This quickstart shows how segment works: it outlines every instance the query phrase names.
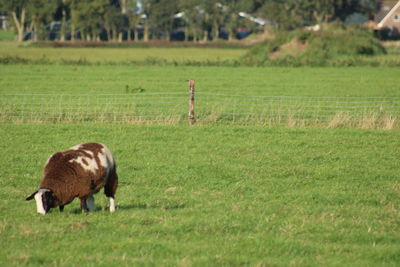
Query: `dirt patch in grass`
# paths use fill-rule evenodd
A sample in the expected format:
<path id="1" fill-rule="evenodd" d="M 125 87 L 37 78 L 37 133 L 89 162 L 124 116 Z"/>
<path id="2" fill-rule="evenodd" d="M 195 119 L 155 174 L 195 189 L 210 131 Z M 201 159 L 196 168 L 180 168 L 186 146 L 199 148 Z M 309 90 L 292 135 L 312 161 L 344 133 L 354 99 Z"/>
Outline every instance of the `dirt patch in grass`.
<path id="1" fill-rule="evenodd" d="M 300 55 L 307 50 L 308 46 L 308 44 L 300 41 L 298 38 L 294 39 L 289 42 L 282 45 L 275 51 L 270 54 L 269 57 L 270 60 L 274 60 L 278 58 L 289 56 L 293 56 L 295 57 Z"/>

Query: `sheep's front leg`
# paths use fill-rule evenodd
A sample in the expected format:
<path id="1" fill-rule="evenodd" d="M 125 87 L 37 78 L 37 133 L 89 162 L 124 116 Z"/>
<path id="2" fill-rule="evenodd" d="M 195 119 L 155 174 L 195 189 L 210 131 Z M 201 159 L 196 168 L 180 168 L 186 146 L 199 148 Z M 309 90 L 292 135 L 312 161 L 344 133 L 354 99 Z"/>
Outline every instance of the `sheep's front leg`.
<path id="1" fill-rule="evenodd" d="M 95 207 L 95 201 L 93 195 L 91 195 L 86 199 L 86 203 L 89 211 L 94 211 Z"/>
<path id="2" fill-rule="evenodd" d="M 87 212 L 89 211 L 88 206 L 87 208 L 86 198 L 84 197 L 82 198 L 80 198 L 81 206 L 82 211 Z"/>
<path id="3" fill-rule="evenodd" d="M 64 210 L 64 205 L 60 205 L 59 208 L 60 212 L 63 212 Z"/>

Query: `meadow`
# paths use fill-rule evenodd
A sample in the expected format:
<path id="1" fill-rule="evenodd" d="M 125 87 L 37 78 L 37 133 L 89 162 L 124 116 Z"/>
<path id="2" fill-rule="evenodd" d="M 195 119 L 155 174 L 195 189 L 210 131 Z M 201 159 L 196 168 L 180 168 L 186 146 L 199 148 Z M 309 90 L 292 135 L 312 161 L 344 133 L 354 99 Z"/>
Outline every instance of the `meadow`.
<path id="1" fill-rule="evenodd" d="M 187 79 L 194 79 L 196 83 L 196 91 L 200 93 L 212 93 L 250 95 L 297 96 L 352 97 L 398 97 L 398 82 L 400 75 L 400 68 L 355 67 L 343 68 L 317 67 L 292 68 L 276 67 L 249 67 L 169 66 L 106 66 L 52 65 L 8 64 L 0 66 L 0 93 L 5 94 L 17 93 L 22 94 L 26 93 L 47 94 L 126 94 L 126 88 L 142 88 L 147 93 L 171 92 L 176 93 L 187 93 Z"/>
<path id="2" fill-rule="evenodd" d="M 85 113 L 92 103 L 86 98 L 94 98 L 98 106 L 105 108 L 113 102 L 101 102 L 99 97 L 128 99 L 169 93 L 181 96 L 176 111 L 181 117 L 181 121 L 169 123 L 152 122 L 147 125 L 121 121 L 115 122 L 95 120 L 0 120 L 0 200 L 0 266 L 237 266 L 291 266 L 397 266 L 400 262 L 400 224 L 399 125 L 395 116 L 393 127 L 384 130 L 380 127 L 362 127 L 351 125 L 299 125 L 290 123 L 270 125 L 253 123 L 245 124 L 217 121 L 210 123 L 199 122 L 191 127 L 186 125 L 188 79 L 196 79 L 197 114 L 201 115 L 211 96 L 222 96 L 215 104 L 225 108 L 224 104 L 232 95 L 251 96 L 312 97 L 334 99 L 353 98 L 398 98 L 400 69 L 390 67 L 310 67 L 292 68 L 280 67 L 212 66 L 213 59 L 230 60 L 238 56 L 229 53 L 244 53 L 239 49 L 157 48 L 48 48 L 18 47 L 14 43 L 10 48 L 0 51 L 0 57 L 33 57 L 34 61 L 19 60 L 0 63 L 0 119 L 8 108 L 7 95 L 13 95 L 12 100 L 18 109 L 33 104 L 44 107 L 64 104 L 62 98 L 56 100 L 39 96 L 73 95 L 83 99 L 78 108 Z M 101 191 L 96 196 L 96 211 L 88 214 L 81 213 L 78 200 L 65 207 L 63 214 L 56 210 L 45 216 L 37 215 L 35 203 L 23 200 L 37 189 L 45 162 L 50 154 L 67 149 L 75 144 L 92 141 L 105 143 L 111 148 L 117 161 L 120 184 L 116 197 L 118 208 L 113 215 L 106 210 L 106 200 Z M 146 61 L 148 51 L 167 60 L 174 60 L 179 55 L 187 55 L 180 60 L 206 63 L 197 65 L 163 64 Z M 162 112 L 169 112 L 158 99 L 155 103 Z M 129 53 L 131 62 L 125 62 L 124 53 Z M 0 42 L 0 46 L 5 47 L 11 43 Z M 44 54 L 48 59 L 41 61 Z"/>
<path id="3" fill-rule="evenodd" d="M 343 68 L 321 67 L 295 68 L 269 67 L 185 66 L 172 66 L 78 65 L 6 64 L 0 66 L 0 99 L 3 104 L 1 108 L 0 121 L 5 122 L 21 121 L 48 122 L 123 122 L 137 124 L 155 121 L 167 124 L 181 124 L 186 122 L 188 91 L 187 79 L 196 80 L 196 111 L 198 122 L 203 124 L 228 123 L 251 125 L 282 125 L 324 127 L 350 127 L 376 129 L 399 129 L 400 125 L 397 119 L 400 115 L 398 89 L 399 68 L 381 67 L 359 67 Z M 45 94 L 34 96 L 30 94 Z"/>
<path id="4" fill-rule="evenodd" d="M 56 46 L 54 44 L 45 42 L 40 45 L 29 42 L 19 44 L 11 41 L 2 41 L 0 44 L 0 63 L 24 63 L 53 65 L 51 64 L 72 65 L 120 65 L 135 66 L 139 65 L 164 66 L 253 66 L 259 64 L 247 60 L 246 54 L 250 51 L 251 46 L 245 43 L 236 42 L 232 44 L 223 42 L 219 43 L 199 44 L 192 45 L 184 44 L 180 47 L 178 42 L 170 46 L 164 44 L 158 47 L 148 43 L 130 45 L 122 43 L 117 43 L 107 46 L 102 43 L 94 43 L 95 47 L 87 46 L 81 46 L 78 44 L 71 44 Z M 265 62 L 264 66 L 284 67 L 309 66 L 319 66 L 344 67 L 351 66 L 396 67 L 400 67 L 400 55 L 398 42 L 387 42 L 385 46 L 388 53 L 383 55 L 369 56 L 343 56 L 329 60 L 322 65 L 318 63 L 302 63 L 290 58 L 284 59 L 277 62 Z M 0 42 L 1 40 L 1 30 L 0 32 Z"/>
<path id="5" fill-rule="evenodd" d="M 0 266 L 38 265 L 71 266 L 113 266 L 152 265 L 177 266 L 288 265 L 395 266 L 400 262 L 399 169 L 399 132 L 334 129 L 302 129 L 218 126 L 140 126 L 118 125 L 62 125 L 0 124 L 1 170 L 0 195 L 1 199 L 0 240 L 3 245 L 0 254 Z M 78 200 L 68 205 L 62 214 L 57 209 L 45 216 L 36 214 L 35 203 L 23 201 L 38 185 L 43 165 L 49 154 L 86 141 L 101 141 L 111 147 L 118 164 L 120 185 L 116 198 L 120 208 L 112 215 L 105 208 L 105 198 L 101 192 L 96 195 L 97 210 L 90 214 L 81 214 Z"/>
<path id="6" fill-rule="evenodd" d="M 40 47 L 34 46 L 29 43 L 25 44 L 18 44 L 14 42 L 0 42 L 0 58 L 5 57 L 16 57 L 33 61 L 43 61 L 57 63 L 82 62 L 88 64 L 128 64 L 131 62 L 142 62 L 146 63 L 159 62 L 179 63 L 186 62 L 227 61 L 236 59 L 243 55 L 247 50 L 244 48 L 202 48 L 156 47 L 137 47 L 133 48 L 125 47 L 98 47 L 94 48 L 64 47 Z"/>

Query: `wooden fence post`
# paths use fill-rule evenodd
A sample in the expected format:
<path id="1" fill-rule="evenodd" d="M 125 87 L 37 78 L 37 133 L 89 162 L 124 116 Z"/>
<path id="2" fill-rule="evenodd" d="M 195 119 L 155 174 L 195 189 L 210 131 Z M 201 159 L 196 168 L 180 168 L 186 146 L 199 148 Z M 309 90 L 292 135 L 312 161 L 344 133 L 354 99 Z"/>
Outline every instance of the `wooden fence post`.
<path id="1" fill-rule="evenodd" d="M 196 120 L 195 119 L 195 115 L 194 111 L 195 105 L 194 101 L 195 101 L 194 95 L 195 87 L 195 81 L 193 80 L 189 80 L 189 114 L 188 119 L 189 121 L 189 125 L 191 125 L 195 124 Z"/>

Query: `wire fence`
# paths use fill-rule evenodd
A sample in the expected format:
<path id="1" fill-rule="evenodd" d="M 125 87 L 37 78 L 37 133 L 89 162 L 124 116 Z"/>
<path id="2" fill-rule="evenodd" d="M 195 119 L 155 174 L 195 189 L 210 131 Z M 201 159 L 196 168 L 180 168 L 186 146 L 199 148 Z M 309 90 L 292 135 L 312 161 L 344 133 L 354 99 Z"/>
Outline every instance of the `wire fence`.
<path id="1" fill-rule="evenodd" d="M 400 114 L 400 97 L 311 97 L 289 96 L 254 96 L 202 93 L 196 93 L 195 100 L 195 116 L 197 124 L 221 123 L 253 125 L 325 126 L 330 127 L 352 127 L 375 128 L 400 128 L 397 120 Z M 131 94 L 114 94 L 80 95 L 64 94 L 60 95 L 50 94 L 10 94 L 0 95 L 0 122 L 71 123 L 119 123 L 142 124 L 174 124 L 186 123 L 188 118 L 188 93 L 133 93 Z"/>
<path id="2" fill-rule="evenodd" d="M 47 94 L 28 94 L 0 95 L 1 110 L 0 121 L 6 121 L 35 122 L 88 122 L 121 123 L 138 122 L 136 123 L 162 122 L 171 121 L 178 122 L 185 113 L 185 99 L 183 94 L 167 93 L 159 93 L 155 94 L 110 94 L 88 95 L 73 95 L 65 94 L 61 95 Z"/>

